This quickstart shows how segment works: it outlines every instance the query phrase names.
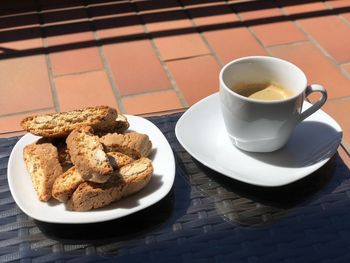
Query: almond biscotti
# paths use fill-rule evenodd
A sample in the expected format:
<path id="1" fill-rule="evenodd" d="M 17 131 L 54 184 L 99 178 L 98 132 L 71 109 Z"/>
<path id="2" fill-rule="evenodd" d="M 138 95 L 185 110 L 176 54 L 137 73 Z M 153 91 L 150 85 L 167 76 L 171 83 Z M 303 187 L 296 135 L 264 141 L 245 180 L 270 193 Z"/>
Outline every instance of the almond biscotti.
<path id="1" fill-rule="evenodd" d="M 119 152 L 108 152 L 107 155 L 112 166 L 115 170 L 119 170 L 121 167 L 133 162 L 135 160 L 129 156 Z"/>
<path id="2" fill-rule="evenodd" d="M 85 182 L 79 185 L 72 195 L 72 197 L 68 200 L 67 205 L 68 209 L 76 211 L 87 211 L 91 209 L 105 206 L 122 198 L 128 196 L 137 192 L 144 188 L 148 183 L 153 173 L 152 161 L 147 158 L 141 158 L 131 163 L 121 167 L 118 173 L 114 174 L 108 182 L 103 184 L 98 184 L 89 182 Z"/>
<path id="3" fill-rule="evenodd" d="M 115 130 L 115 132 L 119 133 L 123 133 L 124 132 L 128 129 L 130 125 L 126 117 L 122 114 L 118 114 L 116 121 Z"/>
<path id="4" fill-rule="evenodd" d="M 52 195 L 54 198 L 61 202 L 66 202 L 81 183 L 85 181 L 74 166 L 68 170 L 57 178 L 53 184 Z M 130 157 L 121 153 L 116 152 L 112 152 L 107 154 L 111 164 L 115 170 L 119 170 L 121 167 L 133 162 L 134 160 Z"/>
<path id="5" fill-rule="evenodd" d="M 152 161 L 147 158 L 143 157 L 127 165 L 121 167 L 118 174 L 122 177 L 126 184 L 123 190 L 122 196 L 125 197 L 135 193 L 141 190 L 147 185 L 150 180 L 153 173 L 153 168 Z"/>
<path id="6" fill-rule="evenodd" d="M 117 201 L 123 197 L 123 193 L 122 191 L 125 185 L 124 181 L 115 176 L 108 182 L 103 184 L 99 184 L 91 182 L 84 182 L 78 186 L 67 203 L 67 207 L 69 210 L 80 211 L 87 211 L 92 209 L 106 206 L 113 202 Z"/>
<path id="7" fill-rule="evenodd" d="M 111 133 L 101 137 L 100 141 L 103 145 L 106 152 L 120 152 L 126 154 L 134 159 L 138 159 L 142 157 L 147 157 L 151 151 L 152 145 L 151 141 L 149 139 L 148 135 L 135 132 L 129 132 L 131 133 L 119 134 L 115 133 Z"/>
<path id="8" fill-rule="evenodd" d="M 53 185 L 52 192 L 52 196 L 56 199 L 61 202 L 66 202 L 68 199 L 70 197 L 80 184 L 84 182 L 84 180 L 78 171 L 77 171 L 76 167 L 73 166 L 65 172 L 59 176 L 58 177 L 55 181 Z"/>
<path id="9" fill-rule="evenodd" d="M 42 137 L 35 143 L 37 144 L 50 143 L 54 145 L 57 149 L 58 153 L 58 158 L 61 165 L 64 171 L 68 170 L 69 168 L 73 166 L 73 164 L 70 158 L 69 152 L 67 148 L 66 142 L 66 138 L 64 137 Z"/>
<path id="10" fill-rule="evenodd" d="M 115 127 L 118 116 L 117 110 L 114 109 L 107 106 L 97 106 L 95 107 L 89 107 L 82 109 L 64 112 L 32 116 L 26 118 L 21 121 L 21 125 L 23 129 L 36 135 L 46 137 L 63 137 L 67 135 L 78 126 L 88 125 L 92 127 L 96 132 L 105 130 L 109 131 L 111 127 Z"/>
<path id="11" fill-rule="evenodd" d="M 105 152 L 102 145 L 99 141 L 98 136 L 95 136 L 91 127 L 87 126 L 83 127 L 79 127 L 72 131 L 69 135 L 66 140 L 71 160 L 84 180 L 99 183 L 103 183 L 107 181 L 113 171 L 113 169 Z"/>
<path id="12" fill-rule="evenodd" d="M 58 160 L 58 156 L 57 149 L 50 143 L 44 143 L 40 144 L 31 144 L 26 146 L 23 150 L 23 154 L 25 163 L 32 180 L 34 188 L 40 201 L 47 201 L 51 198 L 52 192 L 52 187 L 56 179 L 62 172 L 62 168 Z"/>

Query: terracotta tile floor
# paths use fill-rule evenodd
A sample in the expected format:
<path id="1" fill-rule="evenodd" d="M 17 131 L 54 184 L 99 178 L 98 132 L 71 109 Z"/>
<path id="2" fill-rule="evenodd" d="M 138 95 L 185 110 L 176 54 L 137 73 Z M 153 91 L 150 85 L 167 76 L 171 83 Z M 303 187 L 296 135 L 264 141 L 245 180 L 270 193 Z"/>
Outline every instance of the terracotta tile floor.
<path id="1" fill-rule="evenodd" d="M 340 155 L 349 165 L 350 130 L 350 0 L 292 0 L 276 0 L 272 1 L 244 0 L 217 1 L 207 0 L 130 0 L 32 1 L 7 0 L 2 2 L 0 13 L 0 137 L 8 137 L 20 133 L 19 120 L 28 115 L 67 110 L 90 105 L 105 104 L 115 107 L 122 113 L 145 115 L 162 114 L 184 110 L 206 96 L 218 90 L 218 73 L 221 67 L 230 60 L 246 55 L 269 55 L 286 59 L 296 64 L 306 72 L 310 83 L 323 83 L 329 93 L 329 100 L 323 109 L 339 122 L 345 133 Z"/>

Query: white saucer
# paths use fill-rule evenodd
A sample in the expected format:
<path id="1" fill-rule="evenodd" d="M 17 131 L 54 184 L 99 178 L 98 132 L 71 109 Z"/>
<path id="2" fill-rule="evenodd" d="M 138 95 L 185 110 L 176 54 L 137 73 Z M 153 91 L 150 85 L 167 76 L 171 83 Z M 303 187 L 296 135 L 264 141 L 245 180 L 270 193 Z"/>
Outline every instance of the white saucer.
<path id="1" fill-rule="evenodd" d="M 30 176 L 27 171 L 23 159 L 23 149 L 26 145 L 36 141 L 39 137 L 28 133 L 19 140 L 13 149 L 10 156 L 8 166 L 8 181 L 11 193 L 15 201 L 21 210 L 28 215 L 33 218 L 41 221 L 53 223 L 69 223 L 73 224 L 86 223 L 93 223 L 105 221 L 123 217 L 144 209 L 161 200 L 170 190 L 173 184 L 175 176 L 175 159 L 171 148 L 167 140 L 161 131 L 151 122 L 141 117 L 126 115 L 130 124 L 130 130 L 147 134 L 152 142 L 152 149 L 151 156 L 154 172 L 150 181 L 146 187 L 137 193 L 105 207 L 85 212 L 76 212 L 67 210 L 64 204 L 51 199 L 48 203 L 39 201 L 33 187 Z"/>
<path id="2" fill-rule="evenodd" d="M 271 153 L 249 153 L 238 149 L 231 142 L 226 132 L 219 103 L 219 95 L 216 93 L 198 102 L 185 112 L 176 124 L 175 133 L 180 143 L 190 155 L 206 166 L 224 175 L 246 183 L 261 186 L 275 187 L 285 185 L 298 180 L 310 174 L 315 171 L 327 162 L 336 152 L 342 137 L 342 130 L 337 122 L 324 112 L 320 110 L 315 113 L 298 125 L 293 132 L 286 146 L 279 150 Z M 312 105 L 306 101 L 303 106 L 307 108 Z"/>

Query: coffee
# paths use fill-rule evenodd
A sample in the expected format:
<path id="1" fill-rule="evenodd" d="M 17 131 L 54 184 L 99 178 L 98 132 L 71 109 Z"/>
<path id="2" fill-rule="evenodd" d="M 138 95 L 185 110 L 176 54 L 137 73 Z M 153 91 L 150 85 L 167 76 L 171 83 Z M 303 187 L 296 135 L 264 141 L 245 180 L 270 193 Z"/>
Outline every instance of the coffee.
<path id="1" fill-rule="evenodd" d="M 232 90 L 241 95 L 250 98 L 260 100 L 280 100 L 285 99 L 292 96 L 292 92 L 283 86 L 277 83 L 273 82 L 266 82 L 264 83 L 240 83 L 236 85 L 232 88 Z"/>

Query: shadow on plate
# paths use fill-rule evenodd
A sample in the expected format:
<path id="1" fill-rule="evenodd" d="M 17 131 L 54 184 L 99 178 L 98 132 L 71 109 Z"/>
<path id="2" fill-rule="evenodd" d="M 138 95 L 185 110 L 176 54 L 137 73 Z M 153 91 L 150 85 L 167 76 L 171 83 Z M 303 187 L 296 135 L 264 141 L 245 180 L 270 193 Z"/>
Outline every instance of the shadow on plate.
<path id="1" fill-rule="evenodd" d="M 257 153 L 241 151 L 246 155 L 265 163 L 271 164 L 275 166 L 297 168 L 310 166 L 333 156 L 337 149 L 342 139 L 342 134 L 329 125 L 320 122 L 312 121 L 308 121 L 306 122 L 301 122 L 295 129 L 286 145 L 282 149 L 269 153 Z"/>

